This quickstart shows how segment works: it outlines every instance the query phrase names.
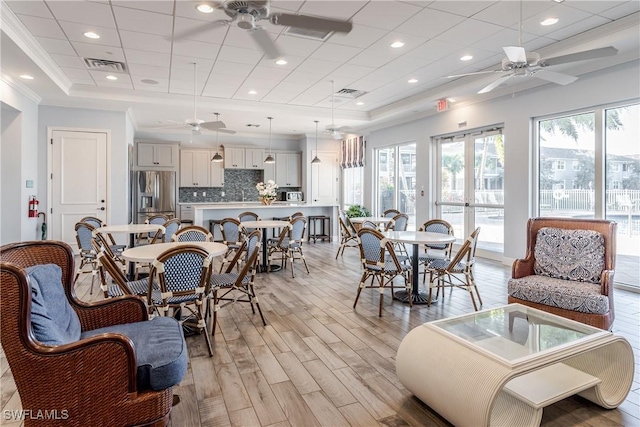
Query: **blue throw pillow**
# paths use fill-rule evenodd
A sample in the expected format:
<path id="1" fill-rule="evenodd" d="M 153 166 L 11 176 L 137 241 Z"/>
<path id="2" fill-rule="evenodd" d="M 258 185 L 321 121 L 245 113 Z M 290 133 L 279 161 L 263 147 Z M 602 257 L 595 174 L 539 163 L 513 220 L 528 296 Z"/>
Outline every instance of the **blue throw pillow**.
<path id="1" fill-rule="evenodd" d="M 52 264 L 32 266 L 26 269 L 31 286 L 32 295 L 31 316 L 31 325 L 35 338 L 40 342 L 47 345 L 60 345 L 77 341 L 81 334 L 81 326 L 78 316 L 69 303 L 65 294 L 61 279 L 62 271 L 58 265 Z"/>

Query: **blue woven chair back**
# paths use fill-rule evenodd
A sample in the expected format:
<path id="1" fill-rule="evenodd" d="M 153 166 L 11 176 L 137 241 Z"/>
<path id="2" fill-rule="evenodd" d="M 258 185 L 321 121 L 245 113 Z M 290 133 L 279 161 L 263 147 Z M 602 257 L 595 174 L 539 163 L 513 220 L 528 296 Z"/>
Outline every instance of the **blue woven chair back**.
<path id="1" fill-rule="evenodd" d="M 225 243 L 236 243 L 241 241 L 241 234 L 239 222 L 233 218 L 224 218 L 220 223 L 220 227 L 222 236 Z"/>
<path id="2" fill-rule="evenodd" d="M 437 233 L 451 235 L 453 235 L 453 228 L 451 224 L 443 220 L 432 220 L 428 221 L 421 226 L 419 230 L 422 231 Z M 450 244 L 427 244 L 426 246 L 433 249 L 440 250 L 445 250 Z"/>
<path id="3" fill-rule="evenodd" d="M 93 217 L 85 217 L 79 222 L 83 222 L 88 224 L 95 228 L 99 228 L 102 227 L 103 223 L 99 218 Z"/>
<path id="4" fill-rule="evenodd" d="M 184 292 L 192 290 L 200 286 L 203 269 L 203 265 L 207 256 L 201 253 L 189 251 L 183 251 L 175 254 L 164 260 L 164 273 L 166 290 L 173 292 Z"/>
<path id="5" fill-rule="evenodd" d="M 87 223 L 77 223 L 76 226 L 76 231 L 78 239 L 78 243 L 81 250 L 87 252 L 93 250 L 92 241 L 92 233 L 95 228 Z"/>
<path id="6" fill-rule="evenodd" d="M 168 243 L 166 242 L 171 242 L 173 235 L 176 233 L 180 226 L 180 224 L 179 220 L 175 219 L 174 219 L 164 223 L 165 231 L 164 237 L 163 238 L 163 242 Z"/>
<path id="7" fill-rule="evenodd" d="M 382 261 L 382 257 L 381 238 L 378 232 L 374 230 L 362 229 L 359 234 L 362 250 L 365 260 L 370 263 L 376 263 Z"/>
<path id="8" fill-rule="evenodd" d="M 306 226 L 306 219 L 303 217 L 296 217 L 291 222 L 290 239 L 299 242 L 304 239 L 304 234 Z"/>

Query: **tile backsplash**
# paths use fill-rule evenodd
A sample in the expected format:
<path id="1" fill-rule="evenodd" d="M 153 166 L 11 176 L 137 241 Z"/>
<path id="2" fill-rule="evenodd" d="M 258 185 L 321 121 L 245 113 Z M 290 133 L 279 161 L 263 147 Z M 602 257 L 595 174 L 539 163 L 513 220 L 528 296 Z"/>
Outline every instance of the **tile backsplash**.
<path id="1" fill-rule="evenodd" d="M 229 202 L 242 201 L 244 192 L 244 201 L 258 201 L 258 192 L 255 185 L 263 180 L 264 171 L 260 170 L 238 169 L 224 169 L 224 187 L 179 187 L 179 202 L 184 203 Z M 299 188 L 286 188 L 280 187 L 277 192 L 288 191 L 299 191 Z"/>

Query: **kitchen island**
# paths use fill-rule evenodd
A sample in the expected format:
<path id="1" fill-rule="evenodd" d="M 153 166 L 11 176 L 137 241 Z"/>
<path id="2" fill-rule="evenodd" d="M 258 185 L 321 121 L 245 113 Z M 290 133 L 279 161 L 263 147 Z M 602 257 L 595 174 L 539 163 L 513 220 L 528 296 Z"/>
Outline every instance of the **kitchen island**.
<path id="1" fill-rule="evenodd" d="M 337 220 L 338 216 L 338 205 L 329 205 L 307 204 L 303 202 L 275 202 L 271 205 L 264 205 L 259 202 L 221 202 L 217 203 L 187 203 L 193 207 L 193 212 L 194 224 L 202 226 L 208 229 L 210 220 L 219 220 L 230 217 L 237 218 L 240 213 L 247 211 L 255 212 L 262 219 L 269 219 L 287 217 L 296 212 L 301 212 L 307 217 L 314 215 L 325 215 L 331 217 L 331 227 L 330 234 L 333 240 L 337 240 L 338 234 Z M 309 232 L 309 224 L 307 224 L 307 236 Z"/>

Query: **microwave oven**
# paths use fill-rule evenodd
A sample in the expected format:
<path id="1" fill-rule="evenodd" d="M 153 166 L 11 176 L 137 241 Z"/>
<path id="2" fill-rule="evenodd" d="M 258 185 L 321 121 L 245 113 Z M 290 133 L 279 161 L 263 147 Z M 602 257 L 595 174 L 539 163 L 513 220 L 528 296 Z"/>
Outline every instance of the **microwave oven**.
<path id="1" fill-rule="evenodd" d="M 288 192 L 284 192 L 283 194 L 283 198 L 285 201 L 292 202 L 298 202 L 303 201 L 303 193 L 300 191 L 292 191 Z"/>

